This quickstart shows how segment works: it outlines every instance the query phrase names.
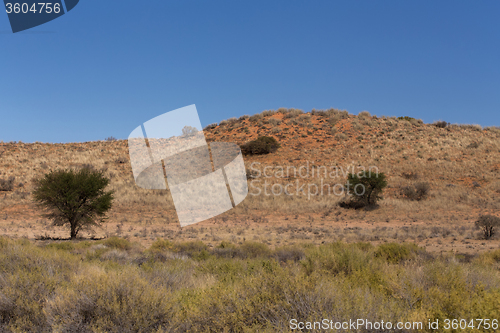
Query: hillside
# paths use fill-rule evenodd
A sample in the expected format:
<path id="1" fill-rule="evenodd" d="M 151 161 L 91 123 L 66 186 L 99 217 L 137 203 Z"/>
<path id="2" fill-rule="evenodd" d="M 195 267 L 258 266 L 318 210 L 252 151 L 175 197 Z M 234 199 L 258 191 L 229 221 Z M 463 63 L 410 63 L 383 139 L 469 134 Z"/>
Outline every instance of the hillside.
<path id="1" fill-rule="evenodd" d="M 412 241 L 432 251 L 476 252 L 499 247 L 499 239 L 483 241 L 472 223 L 482 214 L 498 215 L 500 187 L 500 128 L 484 128 L 474 125 L 425 124 L 416 119 L 372 116 L 366 112 L 356 116 L 340 110 L 314 111 L 307 113 L 292 109 L 281 109 L 230 119 L 205 127 L 207 141 L 233 142 L 241 145 L 260 136 L 272 136 L 280 142 L 281 148 L 273 154 L 245 157 L 251 194 L 261 190 L 261 195 L 250 194 L 245 201 L 229 212 L 210 220 L 180 229 L 170 195 L 167 191 L 141 189 L 134 185 L 126 140 L 60 144 L 32 143 L 0 143 L 0 233 L 16 238 L 67 237 L 66 230 L 53 227 L 40 216 L 40 211 L 31 201 L 32 181 L 52 169 L 90 166 L 106 170 L 117 198 L 108 223 L 102 228 L 83 235 L 100 237 L 115 235 L 137 240 L 147 245 L 157 238 L 201 240 L 212 246 L 225 240 L 236 242 L 258 240 L 273 245 L 290 244 L 300 240 L 308 240 L 318 243 L 334 240 L 383 242 L 388 241 Z M 371 211 L 343 209 L 335 205 L 343 196 L 321 194 L 321 188 L 334 190 L 336 184 L 344 184 L 347 171 L 367 169 L 371 167 L 387 175 L 389 186 L 385 191 L 379 208 Z M 428 183 L 430 187 L 427 197 L 419 201 L 410 199 L 403 194 L 404 188 L 418 183 Z M 264 184 L 290 186 L 294 195 L 264 195 Z M 295 192 L 297 184 L 304 189 L 303 193 Z M 261 173 L 265 167 L 267 177 Z M 316 188 L 319 195 L 313 195 Z"/>

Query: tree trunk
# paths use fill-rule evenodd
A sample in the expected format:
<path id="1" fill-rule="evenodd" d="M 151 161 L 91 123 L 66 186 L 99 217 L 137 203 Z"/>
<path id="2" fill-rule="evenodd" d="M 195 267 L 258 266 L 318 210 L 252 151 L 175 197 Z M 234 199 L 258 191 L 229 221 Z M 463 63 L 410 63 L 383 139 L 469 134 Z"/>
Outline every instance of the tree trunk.
<path id="1" fill-rule="evenodd" d="M 72 240 L 76 239 L 77 233 L 77 228 L 76 224 L 73 224 L 72 222 L 71 227 L 71 240 Z"/>

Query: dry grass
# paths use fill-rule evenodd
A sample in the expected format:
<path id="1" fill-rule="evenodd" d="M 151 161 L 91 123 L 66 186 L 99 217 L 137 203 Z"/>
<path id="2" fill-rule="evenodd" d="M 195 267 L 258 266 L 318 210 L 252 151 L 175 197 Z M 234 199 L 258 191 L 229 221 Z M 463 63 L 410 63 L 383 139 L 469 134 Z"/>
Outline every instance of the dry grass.
<path id="1" fill-rule="evenodd" d="M 290 319 L 314 322 L 326 318 L 340 322 L 355 318 L 364 318 L 370 321 L 401 321 L 424 322 L 422 332 L 432 332 L 425 324 L 429 319 L 462 318 L 496 318 L 500 309 L 499 250 L 473 256 L 432 254 L 410 243 L 374 246 L 367 243 L 348 244 L 336 242 L 313 246 L 306 241 L 273 249 L 262 243 L 249 241 L 239 245 L 228 242 L 219 242 L 216 247 L 210 247 L 201 242 L 175 242 L 159 239 L 146 249 L 139 244 L 116 238 L 100 241 L 49 242 L 35 245 L 25 240 L 14 241 L 0 237 L 0 325 L 2 332 L 291 332 Z M 374 332 L 369 329 L 361 328 L 355 332 Z"/>
<path id="2" fill-rule="evenodd" d="M 376 117 L 364 112 L 357 116 L 351 115 L 346 111 L 333 109 L 308 113 L 293 109 L 268 110 L 260 114 L 232 119 L 208 127 L 205 132 L 208 141 L 221 141 L 242 144 L 264 135 L 276 138 L 282 147 L 274 154 L 245 157 L 246 169 L 255 168 L 263 172 L 265 167 L 272 177 L 249 179 L 250 191 L 264 190 L 264 181 L 282 186 L 299 184 L 326 189 L 345 182 L 345 174 L 338 177 L 311 176 L 312 167 L 343 167 L 344 172 L 349 168 L 360 166 L 375 166 L 388 176 L 389 185 L 377 211 L 353 212 L 336 208 L 336 203 L 343 197 L 334 195 L 309 195 L 305 192 L 292 195 L 249 195 L 246 200 L 231 211 L 210 220 L 181 230 L 178 225 L 172 199 L 168 191 L 140 189 L 134 184 L 126 141 L 108 141 L 62 144 L 48 144 L 0 143 L 0 179 L 14 179 L 11 191 L 0 191 L 0 232 L 11 237 L 66 237 L 66 231 L 52 226 L 41 218 L 31 199 L 32 179 L 41 176 L 51 169 L 77 167 L 89 164 L 96 168 L 106 170 L 117 198 L 108 225 L 84 236 L 107 237 L 115 235 L 142 241 L 146 246 L 158 237 L 202 240 L 207 243 L 225 240 L 259 239 L 274 246 L 288 243 L 301 238 L 317 242 L 339 239 L 354 241 L 360 239 L 383 242 L 401 239 L 405 233 L 379 231 L 385 227 L 395 230 L 408 226 L 416 226 L 422 230 L 414 231 L 418 243 L 436 251 L 482 251 L 498 246 L 498 238 L 482 243 L 473 231 L 442 239 L 430 238 L 432 227 L 445 228 L 455 231 L 463 227 L 469 230 L 480 214 L 498 215 L 500 186 L 500 132 L 495 128 L 482 129 L 478 126 L 448 125 L 442 128 L 413 119 L 397 119 L 393 117 Z M 356 228 L 354 232 L 334 232 L 279 234 L 277 230 L 291 223 L 299 227 L 326 228 L 333 230 Z M 411 201 L 401 194 L 401 189 L 425 182 L 430 186 L 426 199 Z M 278 169 L 289 167 L 298 169 L 310 164 L 308 177 L 293 176 L 287 177 L 276 176 Z"/>

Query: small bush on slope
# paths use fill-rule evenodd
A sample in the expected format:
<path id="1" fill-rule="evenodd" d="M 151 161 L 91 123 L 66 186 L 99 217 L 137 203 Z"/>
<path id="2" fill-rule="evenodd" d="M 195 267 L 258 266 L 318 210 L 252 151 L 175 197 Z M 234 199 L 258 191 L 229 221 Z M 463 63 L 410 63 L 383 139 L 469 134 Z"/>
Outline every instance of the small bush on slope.
<path id="1" fill-rule="evenodd" d="M 241 147 L 243 154 L 248 155 L 259 155 L 273 153 L 279 149 L 280 145 L 275 138 L 271 137 L 264 136 L 258 138 L 243 145 Z"/>

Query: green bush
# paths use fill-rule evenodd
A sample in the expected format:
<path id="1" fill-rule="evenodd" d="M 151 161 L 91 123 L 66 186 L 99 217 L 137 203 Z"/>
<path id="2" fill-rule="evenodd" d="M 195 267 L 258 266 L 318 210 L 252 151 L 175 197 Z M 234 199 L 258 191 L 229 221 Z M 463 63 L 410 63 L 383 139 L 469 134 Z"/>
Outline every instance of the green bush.
<path id="1" fill-rule="evenodd" d="M 375 173 L 364 171 L 360 175 L 356 174 L 349 174 L 345 188 L 351 197 L 346 201 L 342 201 L 338 204 L 344 208 L 352 208 L 357 209 L 367 207 L 375 207 L 378 200 L 382 199 L 381 194 L 383 190 L 387 185 L 386 177 L 384 173 Z"/>
<path id="2" fill-rule="evenodd" d="M 275 138 L 271 137 L 263 136 L 252 141 L 248 142 L 241 146 L 241 149 L 244 155 L 259 155 L 273 153 L 279 149 L 280 145 Z"/>

